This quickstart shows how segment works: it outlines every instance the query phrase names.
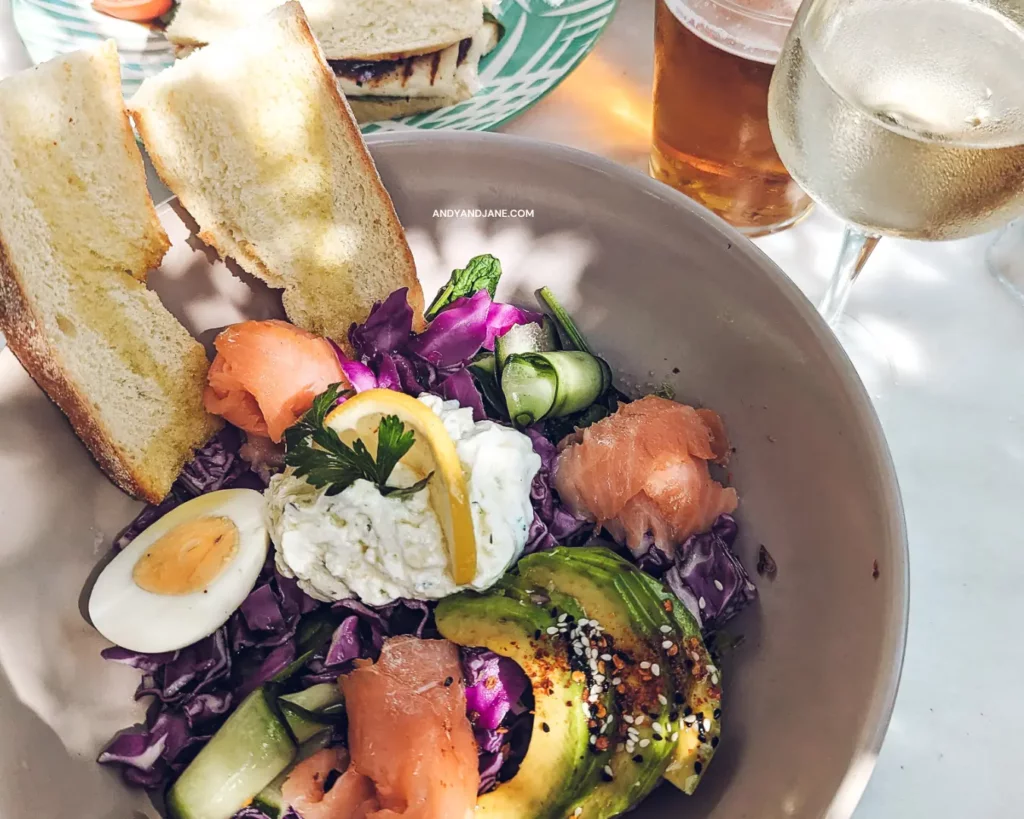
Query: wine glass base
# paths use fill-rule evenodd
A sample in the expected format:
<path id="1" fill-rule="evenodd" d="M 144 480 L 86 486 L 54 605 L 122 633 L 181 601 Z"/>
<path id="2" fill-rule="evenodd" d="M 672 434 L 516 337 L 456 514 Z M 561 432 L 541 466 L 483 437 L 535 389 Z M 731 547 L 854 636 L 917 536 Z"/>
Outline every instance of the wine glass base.
<path id="1" fill-rule="evenodd" d="M 836 325 L 832 329 L 869 393 L 875 394 L 875 389 L 895 384 L 898 378 L 897 370 L 888 346 L 874 333 L 854 317 L 844 314 Z"/>

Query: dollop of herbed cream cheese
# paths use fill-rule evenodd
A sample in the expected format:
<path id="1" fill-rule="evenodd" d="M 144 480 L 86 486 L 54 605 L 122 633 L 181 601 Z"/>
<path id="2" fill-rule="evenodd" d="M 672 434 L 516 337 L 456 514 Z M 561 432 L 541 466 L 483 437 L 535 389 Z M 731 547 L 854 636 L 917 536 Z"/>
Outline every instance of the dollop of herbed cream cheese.
<path id="1" fill-rule="evenodd" d="M 489 421 L 475 422 L 470 408 L 426 394 L 419 397 L 442 421 L 455 446 L 468 482 L 477 547 L 477 573 L 470 586 L 455 586 L 450 570 L 447 546 L 428 491 L 420 491 L 408 497 L 382 496 L 375 484 L 361 479 L 333 497 L 288 472 L 273 476 L 266 493 L 270 532 L 276 547 L 276 566 L 283 575 L 295 578 L 306 594 L 326 602 L 357 596 L 370 605 L 383 605 L 402 597 L 425 600 L 439 599 L 467 587 L 482 591 L 493 585 L 523 552 L 533 515 L 529 489 L 542 464 L 527 435 Z M 400 463 L 391 475 L 390 485 L 409 486 L 416 480 L 413 472 Z"/>

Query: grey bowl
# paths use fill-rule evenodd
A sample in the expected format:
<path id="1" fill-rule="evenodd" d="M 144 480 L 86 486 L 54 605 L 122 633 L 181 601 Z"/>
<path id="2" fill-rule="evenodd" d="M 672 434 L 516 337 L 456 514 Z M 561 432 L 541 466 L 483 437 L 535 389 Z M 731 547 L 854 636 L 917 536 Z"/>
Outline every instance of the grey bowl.
<path id="1" fill-rule="evenodd" d="M 493 252 L 505 263 L 504 298 L 529 303 L 535 287 L 551 285 L 633 391 L 670 385 L 681 400 L 713 407 L 723 415 L 736 448 L 730 478 L 740 492 L 741 556 L 752 573 L 762 543 L 779 564 L 775 581 L 757 577 L 761 603 L 727 629 L 744 640 L 725 662 L 725 731 L 718 755 L 694 798 L 663 787 L 637 811 L 639 816 L 738 819 L 848 817 L 862 794 L 888 723 L 900 672 L 906 630 L 908 591 L 907 549 L 898 487 L 879 423 L 854 370 L 812 307 L 771 261 L 724 223 L 666 187 L 597 157 L 550 145 L 498 135 L 390 134 L 370 140 L 373 153 L 407 231 L 428 293 L 474 253 Z M 107 736 L 142 713 L 130 700 L 138 673 L 98 659 L 103 643 L 79 614 L 79 595 L 114 535 L 138 508 L 100 475 L 64 421 L 6 351 L 0 355 L 0 518 L 4 523 L 0 584 L 0 717 L 0 813 L 13 819 L 66 815 L 102 819 L 156 815 L 145 798 L 128 792 L 92 759 Z M 277 315 L 278 299 L 245 276 L 231 276 L 190 234 L 179 210 L 167 205 L 160 212 L 176 245 L 150 283 L 197 336 L 209 341 L 219 327 L 242 318 Z M 509 210 L 505 216 L 447 216 L 449 209 Z"/>

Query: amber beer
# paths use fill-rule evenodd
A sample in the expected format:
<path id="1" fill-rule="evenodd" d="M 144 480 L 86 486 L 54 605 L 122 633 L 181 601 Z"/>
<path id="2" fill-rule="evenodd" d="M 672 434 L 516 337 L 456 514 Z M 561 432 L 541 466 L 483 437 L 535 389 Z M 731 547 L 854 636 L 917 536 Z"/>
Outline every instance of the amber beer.
<path id="1" fill-rule="evenodd" d="M 657 0 L 653 140 L 650 174 L 706 206 L 751 237 L 774 232 L 794 224 L 810 209 L 811 201 L 787 173 L 774 147 L 768 125 L 767 99 L 771 76 L 799 0 Z"/>

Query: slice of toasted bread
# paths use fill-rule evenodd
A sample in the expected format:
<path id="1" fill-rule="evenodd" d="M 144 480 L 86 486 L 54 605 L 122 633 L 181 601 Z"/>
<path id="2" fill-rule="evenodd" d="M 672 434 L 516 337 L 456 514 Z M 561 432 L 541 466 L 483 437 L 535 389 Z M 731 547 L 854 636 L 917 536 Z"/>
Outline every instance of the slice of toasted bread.
<path id="1" fill-rule="evenodd" d="M 118 58 L 113 40 L 96 48 L 54 60 L 0 82 L 0 329 L 26 370 L 63 411 L 104 470 L 124 491 L 153 502 L 163 500 L 182 466 L 221 424 L 203 409 L 202 394 L 208 365 L 204 350 L 142 283 L 148 269 L 158 266 L 169 245 L 147 191 L 144 168 L 121 97 Z"/>
<path id="2" fill-rule="evenodd" d="M 417 315 L 422 312 L 423 298 L 412 257 L 401 226 L 348 107 L 312 35 L 298 2 L 287 3 L 247 28 L 218 40 L 143 83 L 129 107 L 158 173 L 199 225 L 202 239 L 274 288 L 282 288 L 285 311 L 296 325 L 344 343 L 351 324 L 364 321 L 373 305 L 398 288 L 409 287 L 409 301 Z"/>
<path id="3" fill-rule="evenodd" d="M 485 6 L 484 0 L 303 0 L 302 4 L 312 29 L 328 57 L 332 59 L 388 60 L 438 51 L 473 35 L 480 26 Z M 166 33 L 171 42 L 180 45 L 204 45 L 244 26 L 279 5 L 280 0 L 179 0 L 178 7 Z"/>

